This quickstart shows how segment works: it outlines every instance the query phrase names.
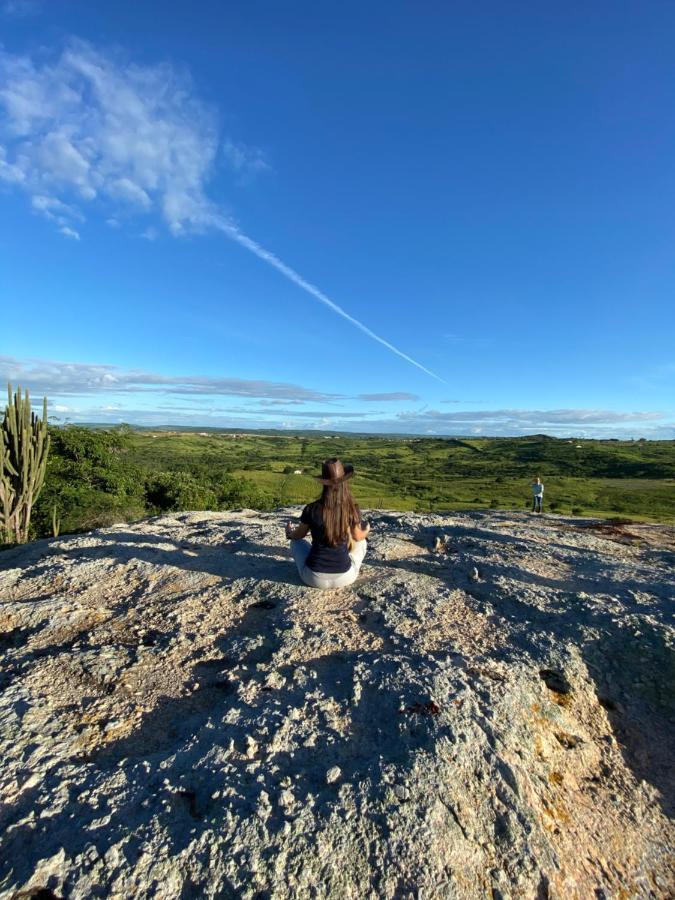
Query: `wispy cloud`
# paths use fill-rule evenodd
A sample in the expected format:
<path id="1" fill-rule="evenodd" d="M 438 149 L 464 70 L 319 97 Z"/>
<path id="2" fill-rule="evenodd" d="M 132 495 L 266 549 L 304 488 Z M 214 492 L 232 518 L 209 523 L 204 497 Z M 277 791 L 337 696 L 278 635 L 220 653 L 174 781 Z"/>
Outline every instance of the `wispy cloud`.
<path id="1" fill-rule="evenodd" d="M 432 409 L 413 411 L 402 411 L 393 418 L 370 423 L 373 429 L 385 431 L 445 435 L 521 435 L 539 433 L 562 437 L 576 436 L 585 437 L 652 437 L 675 438 L 675 425 L 672 412 L 648 410 L 628 411 L 577 408 L 573 409 L 521 409 L 469 410 L 450 412 Z"/>
<path id="2" fill-rule="evenodd" d="M 675 439 L 675 421 L 658 422 L 643 419 L 588 422 L 584 424 L 542 423 L 531 424 L 524 416 L 522 420 L 496 418 L 490 422 L 467 419 L 461 422 L 425 421 L 413 418 L 377 418 L 377 413 L 362 413 L 315 409 L 284 409 L 224 407 L 217 405 L 182 406 L 174 404 L 159 405 L 147 410 L 131 403 L 117 404 L 89 404 L 85 403 L 52 404 L 50 411 L 60 417 L 82 422 L 127 422 L 143 425 L 170 425 L 228 427 L 244 429 L 267 428 L 303 429 L 316 428 L 347 432 L 385 433 L 402 435 L 469 436 L 515 436 L 542 433 L 561 438 L 644 438 L 670 440 Z"/>
<path id="3" fill-rule="evenodd" d="M 64 236 L 71 239 L 78 241 L 80 240 L 80 236 L 78 232 L 72 228 L 66 225 L 61 225 L 58 230 Z"/>
<path id="4" fill-rule="evenodd" d="M 271 171 L 271 167 L 264 154 L 260 148 L 252 147 L 227 139 L 222 144 L 221 150 L 222 156 L 228 166 L 239 176 L 240 182 L 246 183 L 258 174 Z"/>
<path id="5" fill-rule="evenodd" d="M 5 0 L 0 6 L 0 12 L 7 18 L 22 18 L 34 15 L 40 12 L 42 8 L 42 4 L 41 0 Z"/>
<path id="6" fill-rule="evenodd" d="M 654 391 L 662 388 L 666 385 L 671 384 L 675 387 L 675 361 L 655 363 L 643 372 L 625 377 L 625 381 L 633 387 L 637 387 L 643 391 Z"/>
<path id="7" fill-rule="evenodd" d="M 418 395 L 406 392 L 392 392 L 388 393 L 383 393 L 361 394 L 357 396 L 359 400 L 380 402 L 399 401 L 408 401 L 415 402 L 421 400 Z"/>
<path id="8" fill-rule="evenodd" d="M 62 397 L 107 393 L 168 393 L 176 395 L 215 396 L 233 396 L 249 398 L 271 398 L 282 401 L 323 402 L 344 399 L 344 395 L 323 393 L 290 383 L 205 376 L 169 376 L 141 370 L 127 370 L 111 365 L 56 362 L 44 360 L 21 360 L 14 357 L 0 355 L 0 382 L 7 381 L 21 385 L 35 394 Z"/>
<path id="9" fill-rule="evenodd" d="M 461 344 L 486 346 L 494 342 L 494 337 L 487 335 L 483 335 L 479 333 L 470 335 L 464 335 L 453 333 L 444 333 L 442 337 L 444 341 L 450 344 L 459 345 Z"/>
<path id="10" fill-rule="evenodd" d="M 583 409 L 527 410 L 522 409 L 470 410 L 452 413 L 430 409 L 422 412 L 403 412 L 398 414 L 400 421 L 446 424 L 466 424 L 487 423 L 497 425 L 523 425 L 529 428 L 538 428 L 551 425 L 580 426 L 652 421 L 662 420 L 665 413 L 658 411 L 635 411 L 629 412 L 609 410 Z"/>
<path id="11" fill-rule="evenodd" d="M 302 276 L 272 253 L 239 230 L 238 226 L 218 216 L 212 219 L 213 225 L 219 228 L 228 236 L 274 268 L 303 290 L 372 339 L 423 372 L 441 383 L 446 383 L 443 379 L 435 373 L 385 339 L 378 335 L 332 300 L 317 287 L 309 282 Z"/>
<path id="12" fill-rule="evenodd" d="M 208 197 L 206 189 L 216 165 L 219 150 L 230 166 L 243 173 L 266 166 L 263 156 L 229 140 L 220 144 L 214 111 L 195 97 L 189 75 L 165 63 L 154 66 L 133 65 L 119 54 L 100 52 L 87 42 L 73 39 L 58 57 L 42 56 L 37 59 L 0 52 L 0 152 L 0 179 L 44 200 L 42 207 L 33 207 L 49 217 L 60 216 L 58 227 L 68 237 L 79 235 L 83 204 L 99 204 L 106 219 L 117 219 L 120 209 L 143 215 L 159 215 L 173 235 L 216 229 L 268 264 L 318 302 L 400 358 L 438 381 L 444 379 L 358 320 L 307 279 L 249 236 Z M 49 205 L 53 200 L 63 204 L 59 211 Z M 65 207 L 77 210 L 72 216 Z"/>
<path id="13" fill-rule="evenodd" d="M 416 395 L 404 392 L 351 396 L 344 394 L 322 392 L 290 383 L 199 375 L 172 376 L 136 369 L 127 369 L 109 364 L 95 364 L 37 359 L 24 359 L 0 354 L 0 383 L 7 381 L 29 389 L 35 396 L 44 394 L 51 398 L 84 397 L 89 395 L 130 394 L 144 394 L 173 395 L 188 402 L 202 402 L 212 398 L 228 396 L 251 400 L 245 408 L 199 407 L 199 414 L 206 412 L 235 413 L 249 412 L 259 415 L 281 415 L 306 418 L 336 416 L 348 419 L 382 414 L 377 412 L 345 411 L 339 405 L 349 400 L 369 401 L 418 400 Z M 337 409 L 307 409 L 307 404 L 317 402 L 337 404 Z M 155 402 L 156 409 L 180 409 L 175 403 L 165 406 L 160 402 Z M 122 408 L 118 402 L 114 409 Z"/>

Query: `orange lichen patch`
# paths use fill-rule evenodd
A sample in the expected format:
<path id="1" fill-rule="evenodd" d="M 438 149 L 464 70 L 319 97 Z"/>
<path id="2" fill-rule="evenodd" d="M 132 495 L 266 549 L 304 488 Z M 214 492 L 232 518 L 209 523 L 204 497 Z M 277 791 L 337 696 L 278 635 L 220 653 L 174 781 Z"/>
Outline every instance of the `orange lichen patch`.
<path id="1" fill-rule="evenodd" d="M 550 689 L 551 698 L 555 703 L 562 707 L 566 708 L 570 706 L 572 702 L 572 697 L 571 693 L 563 693 Z"/>
<path id="2" fill-rule="evenodd" d="M 103 738 L 103 743 L 110 743 L 122 737 L 127 737 L 134 730 L 135 722 L 134 720 L 127 720 L 119 723 L 111 728 L 107 728 L 102 736 Z"/>
<path id="3" fill-rule="evenodd" d="M 87 754 L 93 752 L 101 743 L 101 732 L 99 728 L 93 726 L 84 730 L 78 737 L 74 744 L 74 749 L 79 752 Z"/>
<path id="4" fill-rule="evenodd" d="M 538 703 L 534 703 L 530 705 L 530 710 L 532 714 L 529 718 L 533 725 L 541 729 L 549 730 L 556 722 L 555 715 L 548 715 L 545 707 L 543 707 Z"/>
<path id="5" fill-rule="evenodd" d="M 542 798 L 543 810 L 544 814 L 550 818 L 553 825 L 545 827 L 549 830 L 560 825 L 568 826 L 571 822 L 571 816 L 562 802 L 554 803 L 549 802 L 546 798 Z"/>
<path id="6" fill-rule="evenodd" d="M 17 614 L 7 613 L 2 613 L 0 616 L 0 633 L 5 633 L 13 631 L 15 628 L 20 626 L 21 619 Z"/>
<path id="7" fill-rule="evenodd" d="M 560 786 L 564 783 L 564 778 L 561 773 L 556 771 L 551 771 L 548 776 L 548 780 L 552 783 Z"/>

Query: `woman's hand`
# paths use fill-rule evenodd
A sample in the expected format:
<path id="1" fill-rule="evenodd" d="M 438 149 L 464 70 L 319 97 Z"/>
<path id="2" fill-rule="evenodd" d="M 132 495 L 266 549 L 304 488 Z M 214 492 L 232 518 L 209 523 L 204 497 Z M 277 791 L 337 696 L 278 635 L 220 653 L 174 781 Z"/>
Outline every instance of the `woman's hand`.
<path id="1" fill-rule="evenodd" d="M 352 537 L 357 541 L 365 540 L 369 534 L 371 529 L 370 523 L 368 523 L 365 529 L 361 529 L 359 525 L 354 525 L 351 531 Z"/>
<path id="2" fill-rule="evenodd" d="M 308 533 L 310 529 L 308 525 L 301 523 L 296 526 L 295 527 L 292 521 L 286 523 L 286 537 L 290 540 L 299 540 L 305 537 Z"/>

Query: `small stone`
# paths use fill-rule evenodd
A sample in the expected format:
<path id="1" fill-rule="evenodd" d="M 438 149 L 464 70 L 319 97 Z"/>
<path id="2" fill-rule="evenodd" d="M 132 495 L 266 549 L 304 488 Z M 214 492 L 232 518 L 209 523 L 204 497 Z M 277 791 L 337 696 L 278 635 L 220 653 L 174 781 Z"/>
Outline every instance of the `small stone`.
<path id="1" fill-rule="evenodd" d="M 395 785 L 393 790 L 395 795 L 399 801 L 404 802 L 410 799 L 411 794 L 409 790 L 406 786 L 401 784 Z"/>
<path id="2" fill-rule="evenodd" d="M 272 689 L 280 689 L 286 684 L 286 680 L 280 673 L 273 671 L 266 677 L 265 682 L 265 687 Z"/>
<path id="3" fill-rule="evenodd" d="M 340 767 L 334 766 L 329 769 L 326 774 L 326 780 L 327 784 L 332 784 L 338 781 L 341 777 L 342 773 Z"/>
<path id="4" fill-rule="evenodd" d="M 88 844 L 83 851 L 83 855 L 89 863 L 93 863 L 99 858 L 99 854 L 97 848 L 92 844 Z"/>
<path id="5" fill-rule="evenodd" d="M 476 582 L 480 581 L 480 574 L 477 567 L 473 566 L 469 573 L 469 578 L 472 582 Z"/>
<path id="6" fill-rule="evenodd" d="M 283 807 L 292 807 L 295 802 L 295 798 L 292 791 L 289 789 L 285 789 L 279 796 L 279 805 Z"/>

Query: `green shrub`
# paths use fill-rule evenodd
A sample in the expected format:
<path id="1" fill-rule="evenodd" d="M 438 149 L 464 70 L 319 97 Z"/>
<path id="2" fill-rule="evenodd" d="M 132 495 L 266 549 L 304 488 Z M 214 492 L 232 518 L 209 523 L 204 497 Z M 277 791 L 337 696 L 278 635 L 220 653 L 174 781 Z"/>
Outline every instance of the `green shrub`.
<path id="1" fill-rule="evenodd" d="M 193 475 L 183 472 L 164 472 L 152 477 L 146 483 L 145 493 L 147 504 L 159 511 L 212 510 L 218 508 L 218 499 L 213 491 L 196 480 Z"/>

